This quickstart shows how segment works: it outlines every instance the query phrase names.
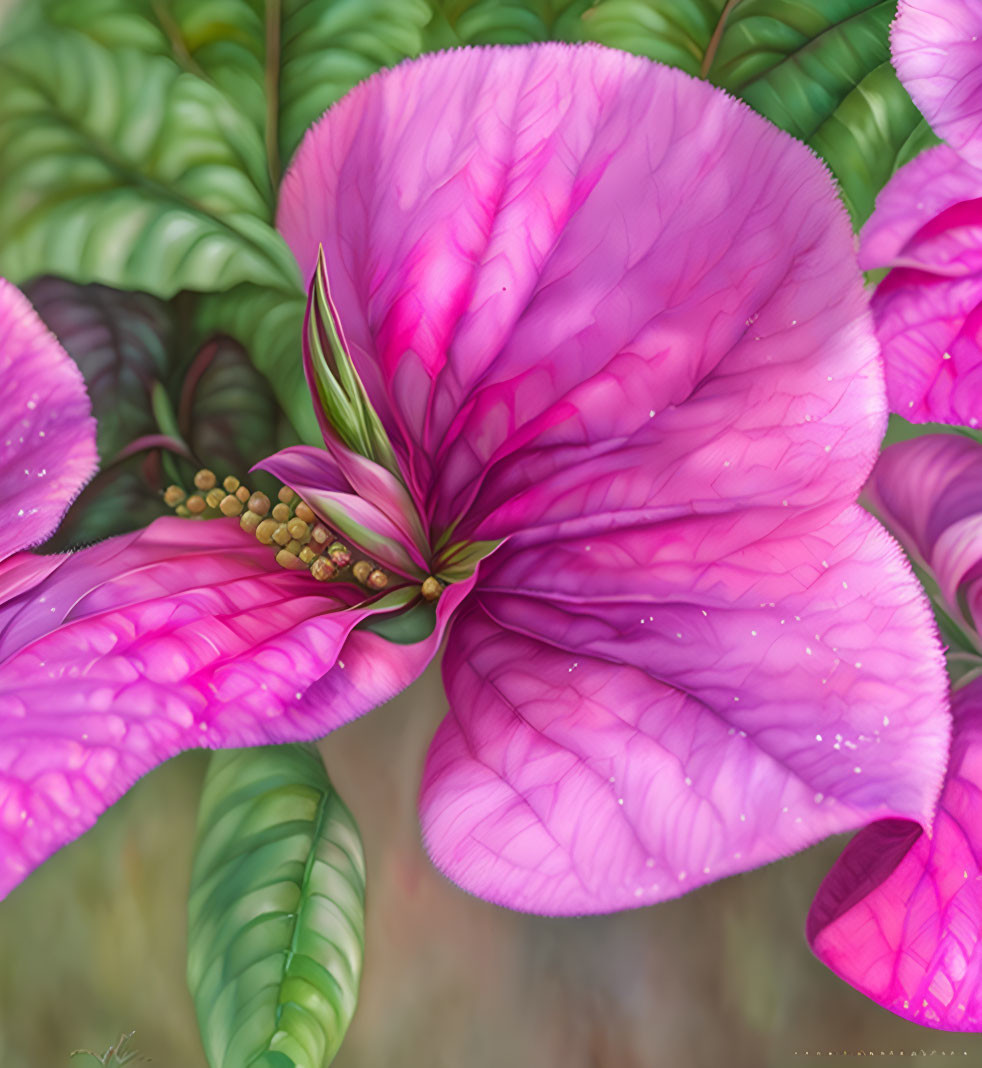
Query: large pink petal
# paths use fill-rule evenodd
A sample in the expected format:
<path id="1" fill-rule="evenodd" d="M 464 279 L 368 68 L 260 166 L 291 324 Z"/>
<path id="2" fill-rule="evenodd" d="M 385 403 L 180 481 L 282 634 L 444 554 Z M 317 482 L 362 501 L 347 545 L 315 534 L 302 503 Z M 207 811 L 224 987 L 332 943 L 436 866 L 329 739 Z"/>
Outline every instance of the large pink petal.
<path id="1" fill-rule="evenodd" d="M 864 270 L 896 265 L 910 266 L 956 275 L 979 269 L 982 250 L 982 170 L 977 169 L 946 145 L 939 145 L 924 152 L 896 172 L 877 197 L 876 209 L 862 230 L 859 259 Z"/>
<path id="2" fill-rule="evenodd" d="M 952 1031 L 982 1031 L 982 681 L 953 694 L 954 736 L 946 781 L 930 838 L 916 824 L 893 820 L 872 825 L 853 839 L 820 887 L 808 919 L 808 937 L 817 956 L 852 985 L 894 1013 L 921 1024 Z"/>
<path id="3" fill-rule="evenodd" d="M 943 662 L 927 603 L 895 544 L 869 516 L 854 506 L 802 533 L 799 519 L 780 512 L 682 521 L 495 555 L 485 562 L 474 605 L 454 627 L 443 666 L 452 710 L 433 740 L 420 799 L 425 839 L 434 862 L 463 888 L 515 908 L 557 914 L 607 911 L 662 900 L 714 879 L 778 858 L 825 836 L 882 817 L 907 817 L 929 825 L 942 780 L 949 732 Z"/>
<path id="4" fill-rule="evenodd" d="M 662 490 L 669 510 L 690 480 L 700 501 L 717 508 L 744 494 L 795 505 L 856 493 L 882 432 L 881 382 L 847 221 L 823 167 L 804 148 L 713 87 L 673 70 L 603 48 L 547 46 L 434 55 L 375 77 L 348 95 L 308 134 L 283 185 L 278 223 L 308 278 L 323 242 L 334 297 L 356 362 L 386 425 L 411 460 L 407 477 L 438 532 L 470 506 L 474 514 L 458 533 L 494 538 L 527 525 L 646 506 Z M 646 478 L 645 465 L 665 450 L 665 468 Z"/>
<path id="5" fill-rule="evenodd" d="M 885 366 L 888 400 L 891 409 L 911 422 L 947 422 L 979 426 L 982 409 L 982 273 L 952 279 L 902 267 L 893 271 L 875 291 L 872 304 Z"/>
<path id="6" fill-rule="evenodd" d="M 272 553 L 232 522 L 162 519 L 140 533 L 119 537 L 58 560 L 47 576 L 27 590 L 13 582 L 0 604 L 0 895 L 55 850 L 81 833 L 145 771 L 187 748 L 240 746 L 311 739 L 325 733 L 334 711 L 304 697 L 333 668 L 351 629 L 372 610 L 352 586 L 317 583 L 309 574 L 282 570 L 274 563 Z M 357 693 L 347 698 L 353 705 L 371 695 Z M 385 647 L 372 652 L 385 665 Z"/>
<path id="7" fill-rule="evenodd" d="M 982 166 L 982 9 L 976 0 L 901 0 L 891 36 L 893 61 L 902 82 L 934 130 L 956 150 L 977 166 Z"/>
<path id="8" fill-rule="evenodd" d="M 81 373 L 40 319 L 23 294 L 8 282 L 0 278 L 0 380 L 4 383 L 0 411 L 0 552 L 0 558 L 40 542 L 49 535 L 96 467 L 95 425 Z"/>

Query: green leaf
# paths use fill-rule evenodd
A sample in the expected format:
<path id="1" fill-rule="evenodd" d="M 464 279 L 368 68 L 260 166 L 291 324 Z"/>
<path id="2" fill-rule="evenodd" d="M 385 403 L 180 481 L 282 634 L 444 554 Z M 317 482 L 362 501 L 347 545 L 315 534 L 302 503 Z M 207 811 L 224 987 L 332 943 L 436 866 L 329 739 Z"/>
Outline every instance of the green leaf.
<path id="1" fill-rule="evenodd" d="M 278 401 L 302 441 L 314 445 L 323 445 L 323 440 L 304 373 L 302 357 L 302 340 L 305 300 L 300 289 L 292 295 L 251 285 L 242 285 L 223 293 L 203 295 L 197 303 L 196 323 L 200 337 L 206 337 L 215 333 L 227 334 L 245 346 L 255 366 L 267 377 Z"/>
<path id="2" fill-rule="evenodd" d="M 824 156 L 839 181 L 845 201 L 857 226 L 870 213 L 876 194 L 897 167 L 934 139 L 889 65 L 888 29 L 896 11 L 896 0 L 599 0 L 582 16 L 585 36 L 605 44 L 638 53 L 706 78 L 738 96 L 783 129 L 804 140 Z"/>
<path id="3" fill-rule="evenodd" d="M 106 462 L 137 437 L 160 432 L 151 407 L 151 394 L 154 384 L 167 378 L 174 332 L 170 311 L 164 302 L 142 293 L 120 291 L 97 285 L 80 286 L 62 279 L 47 277 L 30 284 L 25 291 L 38 313 L 82 371 L 97 422 L 99 455 Z"/>
<path id="4" fill-rule="evenodd" d="M 215 753 L 211 759 L 201 802 L 189 905 L 188 979 L 210 1068 L 320 1068 L 334 1058 L 355 1009 L 363 955 L 365 866 L 356 823 L 330 784 L 316 749 L 292 745 Z"/>
<path id="5" fill-rule="evenodd" d="M 381 67 L 392 65 L 423 50 L 423 30 L 433 15 L 427 0 L 133 0 L 101 0 L 83 4 L 75 0 L 31 0 L 40 10 L 31 23 L 42 21 L 80 31 L 110 48 L 138 47 L 149 53 L 169 57 L 182 68 L 221 89 L 246 118 L 266 148 L 268 174 L 276 181 L 309 126 L 348 89 Z"/>
<path id="6" fill-rule="evenodd" d="M 91 480 L 72 504 L 52 537 L 39 548 L 42 553 L 60 552 L 83 547 L 116 535 L 139 529 L 168 513 L 161 499 L 161 490 L 167 480 L 162 469 L 159 451 L 150 451 L 131 456 L 120 462 L 105 467 Z"/>
<path id="7" fill-rule="evenodd" d="M 812 136 L 810 144 L 823 156 L 838 178 L 843 197 L 857 229 L 872 212 L 877 194 L 896 170 L 926 148 L 939 142 L 899 81 L 891 65 L 886 61 L 865 77 Z"/>
<path id="8" fill-rule="evenodd" d="M 553 39 L 571 41 L 580 40 L 579 18 L 593 0 L 432 0 L 433 16 L 426 29 L 423 47 L 425 51 L 462 45 L 523 44 Z"/>
<path id="9" fill-rule="evenodd" d="M 185 378 L 179 413 L 181 429 L 195 456 L 206 467 L 244 479 L 252 464 L 277 451 L 281 411 L 267 393 L 266 382 L 253 365 L 244 349 L 229 337 L 218 337 L 204 345 L 193 360 Z M 255 488 L 263 472 L 248 475 L 247 483 Z"/>
<path id="10" fill-rule="evenodd" d="M 289 292 L 300 286 L 296 265 L 285 244 L 269 223 L 274 202 L 262 144 L 252 126 L 218 89 L 167 60 L 126 48 L 110 49 L 79 33 L 43 29 L 10 42 L 0 53 L 0 272 L 18 282 L 46 273 L 169 297 L 181 289 L 217 290 L 247 281 Z"/>

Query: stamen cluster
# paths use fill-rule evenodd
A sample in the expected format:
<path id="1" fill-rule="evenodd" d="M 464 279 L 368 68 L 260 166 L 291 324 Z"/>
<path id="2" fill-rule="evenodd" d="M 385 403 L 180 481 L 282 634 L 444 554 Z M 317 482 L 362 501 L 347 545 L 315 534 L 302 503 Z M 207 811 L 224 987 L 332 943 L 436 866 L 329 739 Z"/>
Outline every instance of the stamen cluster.
<path id="1" fill-rule="evenodd" d="M 389 576 L 373 562 L 367 559 L 353 560 L 351 549 L 339 540 L 334 532 L 318 519 L 314 511 L 290 487 L 280 487 L 276 505 L 261 491 L 252 491 L 233 476 L 226 477 L 219 486 L 215 473 L 208 469 L 201 469 L 194 476 L 195 493 L 188 495 L 180 486 L 172 485 L 164 491 L 164 502 L 181 517 L 204 519 L 239 516 L 241 529 L 252 533 L 263 545 L 278 546 L 275 559 L 280 566 L 290 570 L 308 569 L 315 580 L 326 581 L 341 576 L 350 566 L 350 576 L 362 586 L 372 591 L 384 589 L 389 583 Z"/>

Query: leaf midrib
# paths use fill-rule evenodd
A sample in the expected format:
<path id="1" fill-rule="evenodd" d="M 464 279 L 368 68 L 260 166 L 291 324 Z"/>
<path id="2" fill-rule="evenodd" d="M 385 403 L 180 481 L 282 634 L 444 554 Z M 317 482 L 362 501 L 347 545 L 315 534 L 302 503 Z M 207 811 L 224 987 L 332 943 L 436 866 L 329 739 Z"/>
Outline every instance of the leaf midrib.
<path id="1" fill-rule="evenodd" d="M 888 6 L 896 0 L 878 0 L 880 1 L 858 12 L 854 12 L 843 17 L 830 24 L 818 34 L 806 40 L 803 44 L 784 54 L 780 60 L 772 66 L 737 86 L 730 86 L 720 82 L 719 84 L 742 96 L 752 86 L 773 74 L 773 72 L 786 63 L 795 59 L 798 54 L 812 47 L 826 35 L 853 20 L 867 15 L 881 7 Z M 711 63 L 706 72 L 711 73 Z"/>
<path id="2" fill-rule="evenodd" d="M 331 798 L 331 792 L 325 790 L 319 801 L 312 828 L 310 851 L 307 858 L 300 884 L 300 897 L 291 934 L 290 943 L 285 953 L 280 984 L 285 982 L 297 951 L 304 913 L 310 893 L 310 882 L 314 866 L 317 860 L 318 851 L 317 847 L 326 821 L 328 808 Z M 279 1025 L 284 1007 L 282 1000 L 277 1002 L 275 1022 Z"/>
<path id="3" fill-rule="evenodd" d="M 172 187 L 162 184 L 123 161 L 104 140 L 87 130 L 72 116 L 64 111 L 55 96 L 44 83 L 39 81 L 32 71 L 14 66 L 0 58 L 0 68 L 12 76 L 22 78 L 48 106 L 47 120 L 60 124 L 81 140 L 109 169 L 120 177 L 120 188 L 135 187 L 166 203 L 170 202 L 180 209 L 213 223 L 235 239 L 247 246 L 264 261 L 276 267 L 277 272 L 281 274 L 279 266 L 266 248 L 219 216 L 213 214 Z M 27 213 L 12 230 L 12 234 L 22 234 L 24 226 L 30 223 L 31 213 Z M 296 297 L 297 289 L 284 277 L 281 292 Z M 254 217 L 269 227 L 269 220 L 259 216 Z M 257 194 L 263 199 L 261 191 L 256 189 Z M 74 199 L 70 194 L 64 200 Z"/>

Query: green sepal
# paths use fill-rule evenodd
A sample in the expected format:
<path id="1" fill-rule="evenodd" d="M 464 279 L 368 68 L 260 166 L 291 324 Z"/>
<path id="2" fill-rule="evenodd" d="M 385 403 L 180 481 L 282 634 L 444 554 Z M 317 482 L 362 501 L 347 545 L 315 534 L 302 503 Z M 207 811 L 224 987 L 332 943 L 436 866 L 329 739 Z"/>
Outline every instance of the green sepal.
<path id="1" fill-rule="evenodd" d="M 356 628 L 370 631 L 394 644 L 406 645 L 415 644 L 431 636 L 436 626 L 436 605 L 420 598 L 418 602 L 405 612 L 394 615 L 383 615 L 373 616 L 361 621 Z M 418 597 L 418 590 L 412 590 L 413 597 Z"/>
<path id="2" fill-rule="evenodd" d="M 321 246 L 311 287 L 308 309 L 307 342 L 317 393 L 328 421 L 347 448 L 380 464 L 399 477 L 399 469 L 391 445 L 350 356 L 336 308 L 331 297 L 324 254 Z"/>
<path id="3" fill-rule="evenodd" d="M 463 581 L 471 577 L 480 562 L 496 550 L 505 539 L 470 542 L 459 542 L 450 546 L 441 554 L 439 568 L 435 577 L 445 584 Z"/>

